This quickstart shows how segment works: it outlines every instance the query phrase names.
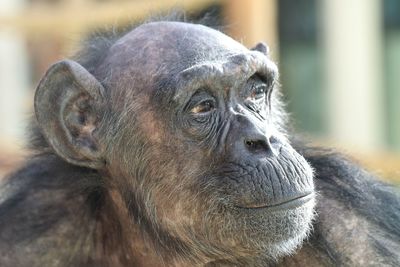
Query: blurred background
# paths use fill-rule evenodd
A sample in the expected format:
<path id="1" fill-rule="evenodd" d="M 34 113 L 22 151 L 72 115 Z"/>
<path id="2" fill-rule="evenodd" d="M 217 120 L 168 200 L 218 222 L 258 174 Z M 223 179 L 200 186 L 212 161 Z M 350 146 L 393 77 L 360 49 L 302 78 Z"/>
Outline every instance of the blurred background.
<path id="1" fill-rule="evenodd" d="M 229 0 L 192 0 L 178 1 L 154 0 L 0 0 L 0 177 L 18 165 L 25 154 L 24 146 L 27 140 L 26 128 L 32 109 L 34 90 L 39 80 L 51 63 L 69 56 L 78 49 L 81 39 L 99 28 L 123 27 L 133 22 L 142 20 L 149 16 L 169 12 L 174 9 L 183 10 L 188 18 L 197 18 L 207 14 L 212 14 L 225 32 L 249 47 L 262 40 L 270 45 L 272 57 L 279 62 L 282 88 L 294 123 L 294 128 L 316 144 L 334 147 L 355 159 L 377 174 L 396 183 L 400 183 L 400 1 L 396 0 Z"/>

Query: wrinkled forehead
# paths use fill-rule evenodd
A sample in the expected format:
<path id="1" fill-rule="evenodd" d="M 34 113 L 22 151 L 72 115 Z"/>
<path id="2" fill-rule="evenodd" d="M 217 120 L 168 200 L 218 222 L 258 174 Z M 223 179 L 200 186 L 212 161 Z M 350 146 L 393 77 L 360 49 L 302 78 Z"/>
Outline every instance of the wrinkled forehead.
<path id="1" fill-rule="evenodd" d="M 264 54 L 257 51 L 251 51 L 228 36 L 216 30 L 200 25 L 178 22 L 154 22 L 142 25 L 127 34 L 117 41 L 110 49 L 109 60 L 106 64 L 118 73 L 121 79 L 134 79 L 136 83 L 147 90 L 154 90 L 161 79 L 167 80 L 178 92 L 180 88 L 194 88 L 201 83 L 208 82 L 220 82 L 224 80 L 237 80 L 241 78 L 245 79 L 257 72 L 262 76 L 275 75 L 276 67 Z"/>

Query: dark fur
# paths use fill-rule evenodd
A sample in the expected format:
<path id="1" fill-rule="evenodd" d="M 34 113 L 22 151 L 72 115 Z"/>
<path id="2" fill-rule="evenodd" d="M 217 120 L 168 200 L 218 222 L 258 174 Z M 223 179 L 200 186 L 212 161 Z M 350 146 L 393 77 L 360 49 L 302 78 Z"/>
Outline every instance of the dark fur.
<path id="1" fill-rule="evenodd" d="M 186 259 L 186 262 L 200 263 L 203 259 L 190 246 L 166 232 L 149 217 L 144 216 L 142 211 L 146 209 L 144 197 L 147 192 L 124 190 L 127 186 L 110 180 L 107 173 L 73 165 L 66 162 L 57 155 L 47 143 L 37 126 L 33 124 L 31 145 L 35 155 L 27 161 L 26 165 L 5 179 L 0 188 L 0 266 L 118 266 L 137 266 L 143 263 L 137 260 L 139 255 L 131 254 L 131 230 L 121 214 L 125 212 L 139 225 L 144 239 L 153 245 L 153 253 L 167 265 L 178 259 Z M 301 249 L 291 256 L 287 256 L 276 263 L 270 259 L 258 258 L 253 259 L 241 258 L 211 262 L 207 266 L 241 265 L 248 266 L 265 266 L 267 261 L 269 265 L 294 266 L 396 266 L 400 264 L 400 196 L 394 188 L 378 181 L 371 175 L 341 156 L 327 151 L 311 148 L 300 144 L 295 146 L 296 150 L 305 157 L 315 170 L 315 185 L 319 193 L 317 208 L 318 216 L 313 224 L 314 230 Z M 119 37 L 121 33 L 116 32 L 110 35 L 93 37 L 85 46 L 85 50 L 78 54 L 76 61 L 97 77 L 96 71 L 103 62 L 103 56 Z M 204 248 L 210 258 L 232 252 L 213 247 Z M 127 207 L 127 211 L 120 211 L 118 202 L 119 198 Z M 115 117 L 110 121 L 117 121 L 119 115 L 111 112 L 106 116 Z M 122 188 L 121 193 L 116 199 L 114 195 L 115 188 Z M 136 143 L 136 149 L 145 148 L 146 144 Z M 280 110 L 277 116 L 285 117 Z M 354 225 L 342 220 L 349 219 Z M 350 234 L 357 231 L 357 235 Z"/>

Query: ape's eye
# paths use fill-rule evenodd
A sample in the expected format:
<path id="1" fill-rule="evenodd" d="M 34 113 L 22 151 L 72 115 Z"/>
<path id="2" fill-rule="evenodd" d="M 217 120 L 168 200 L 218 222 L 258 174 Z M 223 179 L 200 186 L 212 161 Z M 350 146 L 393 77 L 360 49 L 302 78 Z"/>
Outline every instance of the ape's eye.
<path id="1" fill-rule="evenodd" d="M 264 97 L 267 90 L 267 86 L 265 85 L 257 85 L 259 86 L 255 86 L 252 90 L 250 98 L 258 100 Z"/>
<path id="2" fill-rule="evenodd" d="M 204 101 L 203 101 L 198 104 L 191 109 L 190 112 L 194 114 L 206 113 L 212 111 L 215 107 L 214 101 L 210 100 L 206 100 Z"/>

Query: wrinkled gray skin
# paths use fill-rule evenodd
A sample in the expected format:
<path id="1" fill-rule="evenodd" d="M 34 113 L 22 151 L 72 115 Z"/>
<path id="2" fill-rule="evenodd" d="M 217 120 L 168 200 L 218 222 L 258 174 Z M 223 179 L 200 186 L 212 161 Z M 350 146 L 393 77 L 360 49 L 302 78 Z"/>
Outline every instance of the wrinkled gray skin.
<path id="1" fill-rule="evenodd" d="M 255 266 L 266 266 L 295 251 L 309 233 L 314 214 L 315 198 L 312 169 L 305 159 L 292 148 L 285 135 L 283 114 L 275 85 L 278 75 L 276 65 L 267 57 L 267 48 L 262 43 L 250 50 L 218 31 L 199 25 L 175 22 L 154 22 L 139 26 L 118 40 L 110 47 L 101 63 L 89 71 L 76 62 L 67 60 L 54 64 L 40 82 L 35 97 L 36 118 L 42 134 L 49 145 L 21 171 L 10 177 L 16 181 L 34 177 L 37 182 L 22 199 L 18 182 L 10 183 L 6 189 L 19 200 L 2 201 L 11 226 L 3 226 L 0 216 L 0 253 L 2 266 Z M 286 264 L 296 264 L 305 259 L 286 258 Z M 299 255 L 306 253 L 311 261 L 312 249 L 306 247 Z M 22 234 L 36 229 L 38 236 Z M 23 209 L 23 204 L 31 203 L 32 209 Z M 21 218 L 27 218 L 25 227 L 21 222 Z M 315 267 L 320 259 L 314 257 Z"/>

